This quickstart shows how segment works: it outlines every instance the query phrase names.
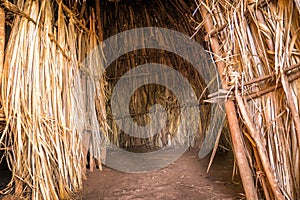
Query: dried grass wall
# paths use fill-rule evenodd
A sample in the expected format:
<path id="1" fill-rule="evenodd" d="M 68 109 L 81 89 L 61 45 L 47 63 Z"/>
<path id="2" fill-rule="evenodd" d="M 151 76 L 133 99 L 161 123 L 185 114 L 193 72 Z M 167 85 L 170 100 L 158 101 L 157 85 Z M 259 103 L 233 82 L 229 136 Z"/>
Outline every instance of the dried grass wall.
<path id="1" fill-rule="evenodd" d="M 102 87 L 103 80 L 99 77 L 90 79 L 89 87 L 94 87 L 93 91 L 88 90 L 83 87 L 87 78 L 95 71 L 101 71 L 101 60 L 96 57 L 88 62 L 82 62 L 92 49 L 99 44 L 95 29 L 95 20 L 93 12 L 76 3 L 71 5 L 72 11 L 61 1 L 52 1 L 18 0 L 15 5 L 7 1 L 2 2 L 7 12 L 7 24 L 11 23 L 11 34 L 5 51 L 4 64 L 1 75 L 1 120 L 5 119 L 5 124 L 1 123 L 3 130 L 0 135 L 0 148 L 5 150 L 5 156 L 12 172 L 12 178 L 6 189 L 2 190 L 0 194 L 14 194 L 16 198 L 35 199 L 71 199 L 77 197 L 82 188 L 82 181 L 85 171 L 85 156 L 82 151 L 88 146 L 83 144 L 84 140 L 90 141 L 89 136 L 99 142 L 91 147 L 95 156 L 99 155 L 101 138 L 105 128 L 102 123 L 98 123 L 95 108 L 95 102 L 89 102 L 98 100 L 98 115 L 100 119 L 105 114 L 101 113 L 101 106 L 104 99 Z M 85 135 L 84 130 L 89 131 L 92 135 Z M 94 121 L 92 129 L 88 122 Z M 101 132 L 100 127 L 104 128 Z M 84 19 L 85 15 L 89 16 Z M 88 106 L 92 105 L 92 109 Z"/>
<path id="2" fill-rule="evenodd" d="M 207 92 L 200 98 L 203 91 L 206 86 L 200 74 L 194 69 L 192 65 L 179 56 L 172 53 L 161 50 L 153 49 L 144 49 L 131 52 L 120 57 L 107 69 L 108 85 L 107 89 L 108 99 L 107 106 L 108 118 L 108 122 L 111 128 L 112 134 L 110 134 L 110 139 L 119 146 L 127 148 L 136 146 L 153 147 L 159 147 L 178 142 L 184 141 L 184 138 L 176 138 L 178 131 L 184 132 L 188 126 L 200 123 L 186 120 L 185 118 L 185 127 L 179 128 L 180 106 L 176 97 L 169 89 L 157 84 L 146 85 L 138 89 L 132 96 L 130 107 L 131 116 L 124 117 L 132 117 L 138 124 L 143 125 L 147 124 L 149 120 L 148 116 L 150 107 L 155 104 L 161 104 L 167 111 L 168 118 L 166 127 L 159 133 L 153 137 L 145 139 L 132 137 L 121 130 L 117 125 L 115 120 L 121 120 L 122 116 L 113 116 L 111 111 L 110 104 L 111 93 L 119 79 L 128 71 L 139 65 L 150 63 L 160 63 L 171 67 L 182 74 L 190 83 L 198 96 L 201 113 L 200 115 L 201 119 L 198 133 L 194 134 L 199 147 L 200 140 L 204 137 L 203 133 L 207 127 L 210 105 L 202 102 L 206 98 Z M 102 6 L 102 15 L 104 35 L 104 39 L 121 32 L 135 28 L 148 27 L 159 27 L 171 29 L 181 32 L 189 36 L 193 35 L 196 26 L 195 19 L 191 18 L 192 13 L 191 4 L 181 1 L 165 1 L 121 1 L 117 3 L 104 3 Z M 161 72 L 154 73 L 149 71 L 148 76 L 153 76 L 159 79 Z M 201 36 L 199 32 L 194 39 L 201 42 Z M 169 72 L 162 72 L 162 76 L 169 77 Z M 128 45 L 132 45 L 132 41 L 128 41 Z M 128 77 L 133 79 L 136 77 Z M 176 84 L 176 79 L 173 83 Z"/>
<path id="3" fill-rule="evenodd" d="M 236 157 L 246 194 L 247 199 L 300 199 L 300 168 L 299 155 L 300 151 L 299 88 L 300 44 L 299 32 L 300 28 L 300 6 L 299 1 L 263 1 L 248 1 L 244 0 L 232 1 L 197 1 L 198 7 L 203 19 L 203 24 L 207 32 L 206 39 L 210 45 L 223 80 L 223 87 L 227 89 L 229 98 L 226 103 L 226 108 Z"/>

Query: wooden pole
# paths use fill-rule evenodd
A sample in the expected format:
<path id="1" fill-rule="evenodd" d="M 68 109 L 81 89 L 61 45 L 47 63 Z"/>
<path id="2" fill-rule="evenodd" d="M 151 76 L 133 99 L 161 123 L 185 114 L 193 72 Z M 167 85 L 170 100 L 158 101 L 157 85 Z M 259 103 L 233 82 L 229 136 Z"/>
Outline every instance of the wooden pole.
<path id="1" fill-rule="evenodd" d="M 95 0 L 96 2 L 96 16 L 97 28 L 98 36 L 101 43 L 103 40 L 103 31 L 101 17 L 101 9 L 100 0 Z"/>
<path id="2" fill-rule="evenodd" d="M 96 6 L 95 11 L 96 9 L 96 25 L 98 36 L 99 42 L 102 42 L 104 38 L 103 37 L 103 30 L 101 14 L 101 9 L 100 0 L 95 0 Z M 102 165 L 101 160 L 106 160 L 106 148 L 102 148 L 101 151 L 101 156 L 100 154 L 101 159 L 95 161 L 98 163 L 96 164 L 99 168 L 100 171 L 102 171 Z M 98 96 L 102 94 L 97 94 L 96 98 L 96 110 L 100 113 L 99 111 L 104 111 L 104 109 L 100 109 L 105 107 L 104 102 L 101 102 L 100 100 L 100 96 Z M 106 115 L 106 112 L 105 114 L 102 115 Z M 99 90 L 98 91 L 99 93 Z"/>
<path id="3" fill-rule="evenodd" d="M 251 170 L 245 153 L 245 149 L 243 145 L 243 141 L 242 134 L 240 129 L 235 107 L 233 100 L 227 100 L 225 103 L 225 107 L 231 134 L 234 153 L 236 157 L 239 170 L 243 185 L 245 191 L 246 199 L 251 200 L 257 200 L 258 198 L 257 191 L 254 182 Z M 207 33 L 211 33 L 214 29 L 213 22 L 210 16 L 205 7 L 201 4 L 200 10 L 204 20 L 204 26 Z M 216 59 L 214 60 L 219 60 L 216 58 L 222 56 L 220 49 L 219 42 L 216 36 L 211 36 L 210 39 L 211 47 Z M 225 65 L 224 61 L 221 60 L 216 63 L 221 79 L 223 88 L 227 88 L 227 85 L 223 75 Z"/>
<path id="4" fill-rule="evenodd" d="M 242 115 L 245 122 L 246 126 L 255 142 L 259 156 L 261 159 L 263 168 L 268 181 L 273 192 L 277 200 L 283 200 L 284 198 L 283 194 L 282 193 L 278 184 L 278 181 L 275 175 L 274 169 L 271 166 L 270 162 L 268 158 L 267 151 L 263 141 L 259 133 L 255 127 L 254 123 L 251 119 L 249 115 L 245 104 L 244 103 L 240 93 L 236 87 L 236 94 L 235 94 L 237 102 L 238 103 L 241 114 Z"/>

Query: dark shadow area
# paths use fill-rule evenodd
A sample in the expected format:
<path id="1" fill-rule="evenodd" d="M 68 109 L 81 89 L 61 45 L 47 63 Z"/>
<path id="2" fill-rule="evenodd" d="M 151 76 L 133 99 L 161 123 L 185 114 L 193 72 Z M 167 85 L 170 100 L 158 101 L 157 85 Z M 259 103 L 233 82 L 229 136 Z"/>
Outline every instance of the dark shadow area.
<path id="1" fill-rule="evenodd" d="M 12 177 L 12 174 L 7 164 L 4 151 L 0 151 L 0 190 L 6 189 L 5 188 L 10 181 Z"/>

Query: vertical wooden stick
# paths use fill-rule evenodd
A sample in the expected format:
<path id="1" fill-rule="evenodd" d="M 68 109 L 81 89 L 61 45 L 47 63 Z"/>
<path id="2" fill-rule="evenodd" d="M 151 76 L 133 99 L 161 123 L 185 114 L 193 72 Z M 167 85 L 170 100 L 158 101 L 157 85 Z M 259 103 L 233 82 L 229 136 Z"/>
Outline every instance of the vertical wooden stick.
<path id="1" fill-rule="evenodd" d="M 97 26 L 98 36 L 101 43 L 103 40 L 103 31 L 101 17 L 101 9 L 100 0 L 95 0 L 96 2 L 96 18 Z"/>
<path id="2" fill-rule="evenodd" d="M 96 2 L 96 14 L 97 30 L 100 43 L 101 42 L 103 41 L 103 29 L 102 25 L 101 10 L 100 0 L 95 0 Z M 99 168 L 100 171 L 102 171 L 102 166 L 101 159 L 103 160 L 105 160 L 106 154 L 106 149 L 104 148 L 102 149 L 101 150 L 101 156 L 100 154 L 101 160 L 100 157 L 97 161 L 96 159 L 96 164 Z M 100 108 L 99 110 L 103 110 L 104 109 L 101 109 L 101 106 L 103 107 L 105 105 L 101 105 L 100 106 L 100 101 L 96 97 L 96 101 L 99 101 L 98 103 L 96 102 L 96 111 L 98 107 L 99 108 Z M 99 95 L 101 94 L 96 94 Z M 103 157 L 104 155 L 105 157 Z"/>
<path id="3" fill-rule="evenodd" d="M 243 145 L 243 140 L 235 108 L 234 102 L 228 99 L 225 103 L 225 107 L 231 134 L 234 153 L 236 157 L 239 170 L 243 185 L 245 191 L 246 199 L 250 200 L 254 200 L 258 199 L 257 192 L 255 187 L 251 170 L 245 154 L 245 149 Z M 200 10 L 204 20 L 204 25 L 205 29 L 208 34 L 214 30 L 213 22 L 206 9 L 203 5 L 200 8 Z M 217 37 L 213 36 L 210 39 L 211 47 L 213 52 L 217 57 L 221 57 L 221 53 L 219 43 Z M 223 76 L 225 65 L 223 61 L 218 61 L 216 64 L 220 75 L 223 87 L 227 86 Z"/>
<path id="4" fill-rule="evenodd" d="M 259 156 L 261 159 L 262 166 L 266 175 L 267 179 L 274 194 L 277 200 L 285 199 L 282 193 L 278 184 L 278 181 L 275 175 L 275 173 L 269 161 L 267 151 L 263 141 L 259 133 L 255 127 L 254 122 L 253 122 L 248 114 L 249 113 L 247 108 L 245 107 L 248 105 L 245 105 L 241 96 L 241 95 L 237 88 L 235 96 L 242 116 L 245 122 L 246 126 L 255 142 Z"/>

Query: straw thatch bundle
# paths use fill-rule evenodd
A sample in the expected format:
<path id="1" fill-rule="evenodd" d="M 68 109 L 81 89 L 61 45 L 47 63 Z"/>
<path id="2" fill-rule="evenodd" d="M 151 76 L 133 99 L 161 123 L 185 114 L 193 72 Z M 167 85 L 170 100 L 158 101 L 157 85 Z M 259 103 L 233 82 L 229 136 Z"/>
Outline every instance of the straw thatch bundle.
<path id="1" fill-rule="evenodd" d="M 299 156 L 300 150 L 299 87 L 300 40 L 299 36 L 300 20 L 300 6 L 299 1 L 246 1 L 242 0 L 236 1 L 220 1 L 198 1 L 197 5 L 203 18 L 203 24 L 207 33 L 206 38 L 210 45 L 223 80 L 223 87 L 227 88 L 230 98 L 225 104 L 233 142 L 233 146 L 246 194 L 247 199 L 300 199 L 300 167 Z M 233 101 L 235 101 L 238 113 L 236 116 Z M 236 118 L 240 118 L 240 124 Z"/>
<path id="2" fill-rule="evenodd" d="M 8 186 L 0 194 L 14 193 L 18 197 L 37 199 L 67 199 L 71 198 L 82 189 L 82 176 L 84 175 L 85 157 L 82 152 L 83 141 L 89 141 L 91 137 L 100 142 L 99 138 L 103 138 L 97 120 L 95 102 L 87 104 L 86 99 L 93 100 L 98 99 L 98 115 L 103 118 L 103 94 L 102 85 L 104 80 L 92 78 L 90 86 L 96 88 L 94 92 L 82 89 L 81 85 L 85 77 L 90 77 L 90 70 L 101 70 L 101 63 L 97 63 L 97 69 L 91 68 L 96 66 L 82 61 L 87 55 L 99 42 L 95 33 L 95 19 L 91 16 L 89 20 L 80 20 L 75 16 L 83 17 L 84 9 L 80 15 L 75 14 L 60 1 L 55 2 L 28 0 L 18 0 L 16 5 L 4 0 L 3 5 L 11 12 L 15 14 L 9 41 L 7 45 L 1 80 L 1 104 L 3 108 L 6 124 L 0 138 L 0 144 L 6 151 L 7 158 L 12 174 L 12 179 Z M 82 135 L 91 120 L 96 121 L 97 126 L 94 125 L 90 135 Z M 98 144 L 93 144 L 91 154 L 100 155 L 100 145 L 94 148 Z M 104 121 L 101 125 L 104 133 L 106 125 Z M 92 104 L 93 112 L 87 107 Z M 90 114 L 89 118 L 86 117 L 86 111 Z M 86 28 L 86 24 L 90 24 L 90 28 Z"/>

